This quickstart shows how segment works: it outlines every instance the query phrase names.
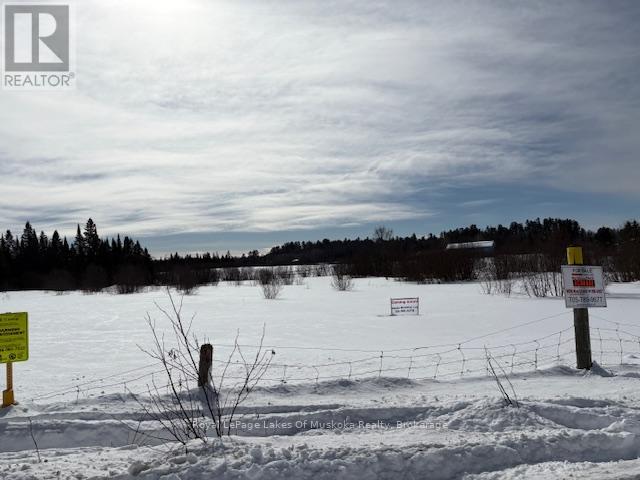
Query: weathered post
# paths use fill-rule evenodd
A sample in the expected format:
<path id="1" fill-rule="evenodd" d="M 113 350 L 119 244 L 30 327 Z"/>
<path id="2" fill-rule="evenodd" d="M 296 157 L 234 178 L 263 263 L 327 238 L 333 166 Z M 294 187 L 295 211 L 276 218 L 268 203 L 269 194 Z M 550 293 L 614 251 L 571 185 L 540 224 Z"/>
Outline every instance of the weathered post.
<path id="1" fill-rule="evenodd" d="M 2 400 L 2 408 L 4 408 L 15 404 L 14 394 L 13 389 L 13 376 L 12 363 L 10 362 L 6 364 L 6 382 L 7 388 L 3 391 Z"/>
<path id="2" fill-rule="evenodd" d="M 211 344 L 203 344 L 200 349 L 199 365 L 198 374 L 198 386 L 203 387 L 209 385 L 209 375 L 211 370 L 212 364 L 213 348 Z"/>
<path id="3" fill-rule="evenodd" d="M 574 326 L 577 364 L 577 369 L 591 369 L 592 361 L 590 337 L 589 316 L 588 308 L 574 308 Z M 582 248 L 577 246 L 567 247 L 567 259 L 569 265 L 584 265 L 583 259 Z"/>

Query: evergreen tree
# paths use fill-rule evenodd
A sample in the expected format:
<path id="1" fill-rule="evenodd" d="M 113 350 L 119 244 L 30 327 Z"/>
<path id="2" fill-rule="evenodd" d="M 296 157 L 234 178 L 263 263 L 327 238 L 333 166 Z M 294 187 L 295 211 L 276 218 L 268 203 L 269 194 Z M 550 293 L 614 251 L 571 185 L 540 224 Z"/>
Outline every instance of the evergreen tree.
<path id="1" fill-rule="evenodd" d="M 50 249 L 55 257 L 58 257 L 62 252 L 62 243 L 60 237 L 60 236 L 57 230 L 55 230 L 52 235 L 51 241 L 50 244 Z"/>
<path id="2" fill-rule="evenodd" d="M 38 242 L 39 242 L 39 249 L 41 257 L 46 255 L 49 248 L 49 241 L 46 235 L 42 230 L 40 234 Z"/>
<path id="3" fill-rule="evenodd" d="M 73 248 L 77 256 L 82 256 L 84 255 L 86 251 L 85 240 L 82 234 L 80 227 L 79 223 L 77 226 L 77 230 Z"/>
<path id="4" fill-rule="evenodd" d="M 5 248 L 7 253 L 10 258 L 15 258 L 18 252 L 18 248 L 16 240 L 15 240 L 11 231 L 7 230 L 4 236 Z"/>
<path id="5" fill-rule="evenodd" d="M 37 256 L 39 247 L 38 238 L 36 232 L 31 225 L 30 222 L 26 222 L 21 239 L 21 252 L 26 256 L 30 257 Z"/>
<path id="6" fill-rule="evenodd" d="M 85 225 L 84 234 L 84 243 L 86 250 L 86 254 L 91 257 L 97 257 L 100 246 L 100 239 L 97 231 L 97 227 L 93 220 L 89 218 Z"/>

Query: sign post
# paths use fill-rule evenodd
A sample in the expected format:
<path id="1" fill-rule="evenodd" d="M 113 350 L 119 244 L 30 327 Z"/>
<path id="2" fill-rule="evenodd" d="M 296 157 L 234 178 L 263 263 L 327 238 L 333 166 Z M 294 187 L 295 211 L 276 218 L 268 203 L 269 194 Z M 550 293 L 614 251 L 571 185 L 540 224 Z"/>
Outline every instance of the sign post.
<path id="1" fill-rule="evenodd" d="M 606 306 L 602 271 L 602 267 L 583 267 L 582 247 L 568 247 L 567 253 L 568 266 L 563 266 L 563 282 L 565 293 L 565 300 L 568 308 L 573 308 L 574 316 L 574 326 L 577 364 L 577 369 L 591 369 L 592 363 L 588 306 Z"/>
<path id="2" fill-rule="evenodd" d="M 3 395 L 2 408 L 15 404 L 15 401 L 13 389 L 13 372 L 12 363 L 9 361 L 6 365 L 6 390 L 3 391 Z"/>
<path id="3" fill-rule="evenodd" d="M 2 400 L 2 408 L 8 407 L 15 404 L 13 388 L 13 363 L 27 360 L 29 355 L 28 348 L 28 313 L 10 313 L 0 314 L 0 363 L 6 363 L 6 390 L 3 391 Z"/>

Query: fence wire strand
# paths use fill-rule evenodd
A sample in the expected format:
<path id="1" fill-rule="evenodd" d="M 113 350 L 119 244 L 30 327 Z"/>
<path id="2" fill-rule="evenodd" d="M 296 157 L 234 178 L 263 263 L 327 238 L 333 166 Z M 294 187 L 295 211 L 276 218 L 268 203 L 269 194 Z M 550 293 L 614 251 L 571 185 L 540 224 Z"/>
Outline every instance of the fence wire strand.
<path id="1" fill-rule="evenodd" d="M 512 374 L 528 371 L 534 371 L 565 362 L 571 364 L 575 359 L 575 343 L 572 326 L 528 341 L 516 342 L 481 347 L 467 344 L 501 333 L 569 314 L 564 312 L 467 339 L 462 342 L 409 348 L 377 350 L 282 346 L 263 346 L 264 349 L 285 349 L 315 350 L 334 353 L 364 354 L 361 356 L 315 363 L 285 362 L 272 363 L 269 368 L 271 375 L 261 378 L 261 385 L 265 386 L 295 382 L 314 382 L 338 380 L 356 381 L 371 377 L 403 377 L 415 380 L 435 380 L 488 375 L 487 355 Z M 75 395 L 76 399 L 94 396 L 94 392 L 109 393 L 109 389 L 118 388 L 125 392 L 132 392 L 131 388 L 140 388 L 164 371 L 157 362 L 98 378 L 70 384 L 63 388 L 35 396 L 30 400 L 47 400 Z M 635 325 L 616 322 L 594 315 L 594 319 L 606 322 L 616 327 L 594 326 L 591 330 L 592 354 L 596 354 L 601 365 L 624 364 L 625 355 L 640 354 L 640 336 L 619 327 Z M 213 358 L 214 364 L 230 368 L 226 378 L 233 380 L 244 380 L 243 371 L 245 365 L 240 358 Z M 189 372 L 177 357 L 170 366 L 186 379 L 185 384 L 193 380 L 193 372 Z M 256 345 L 239 345 L 246 347 L 259 347 Z M 226 344 L 212 344 L 219 348 Z M 183 357 L 187 353 L 181 352 L 177 355 Z M 149 390 L 142 388 L 140 395 Z"/>

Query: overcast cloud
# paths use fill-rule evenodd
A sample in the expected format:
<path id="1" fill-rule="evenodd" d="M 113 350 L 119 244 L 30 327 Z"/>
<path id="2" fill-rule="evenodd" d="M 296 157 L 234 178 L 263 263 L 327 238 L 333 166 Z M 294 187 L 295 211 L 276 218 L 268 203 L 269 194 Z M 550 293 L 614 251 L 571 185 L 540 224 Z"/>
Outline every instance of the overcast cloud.
<path id="1" fill-rule="evenodd" d="M 353 228 L 378 222 L 399 222 L 420 234 L 433 225 L 486 224 L 495 218 L 481 215 L 498 205 L 514 205 L 503 220 L 519 219 L 519 191 L 553 192 L 561 204 L 564 196 L 592 194 L 594 206 L 603 197 L 618 215 L 608 219 L 587 203 L 572 215 L 589 223 L 622 221 L 630 205 L 640 201 L 640 134 L 640 2 L 591 2 L 297 1 L 233 0 L 127 1 L 85 0 L 77 3 L 77 90 L 70 92 L 0 92 L 0 226 L 17 228 L 30 218 L 39 229 L 72 232 L 76 223 L 93 216 L 104 233 L 122 232 L 146 236 L 206 232 L 267 232 Z M 448 205 L 466 212 L 457 218 Z M 540 207 L 540 216 L 554 210 Z"/>

